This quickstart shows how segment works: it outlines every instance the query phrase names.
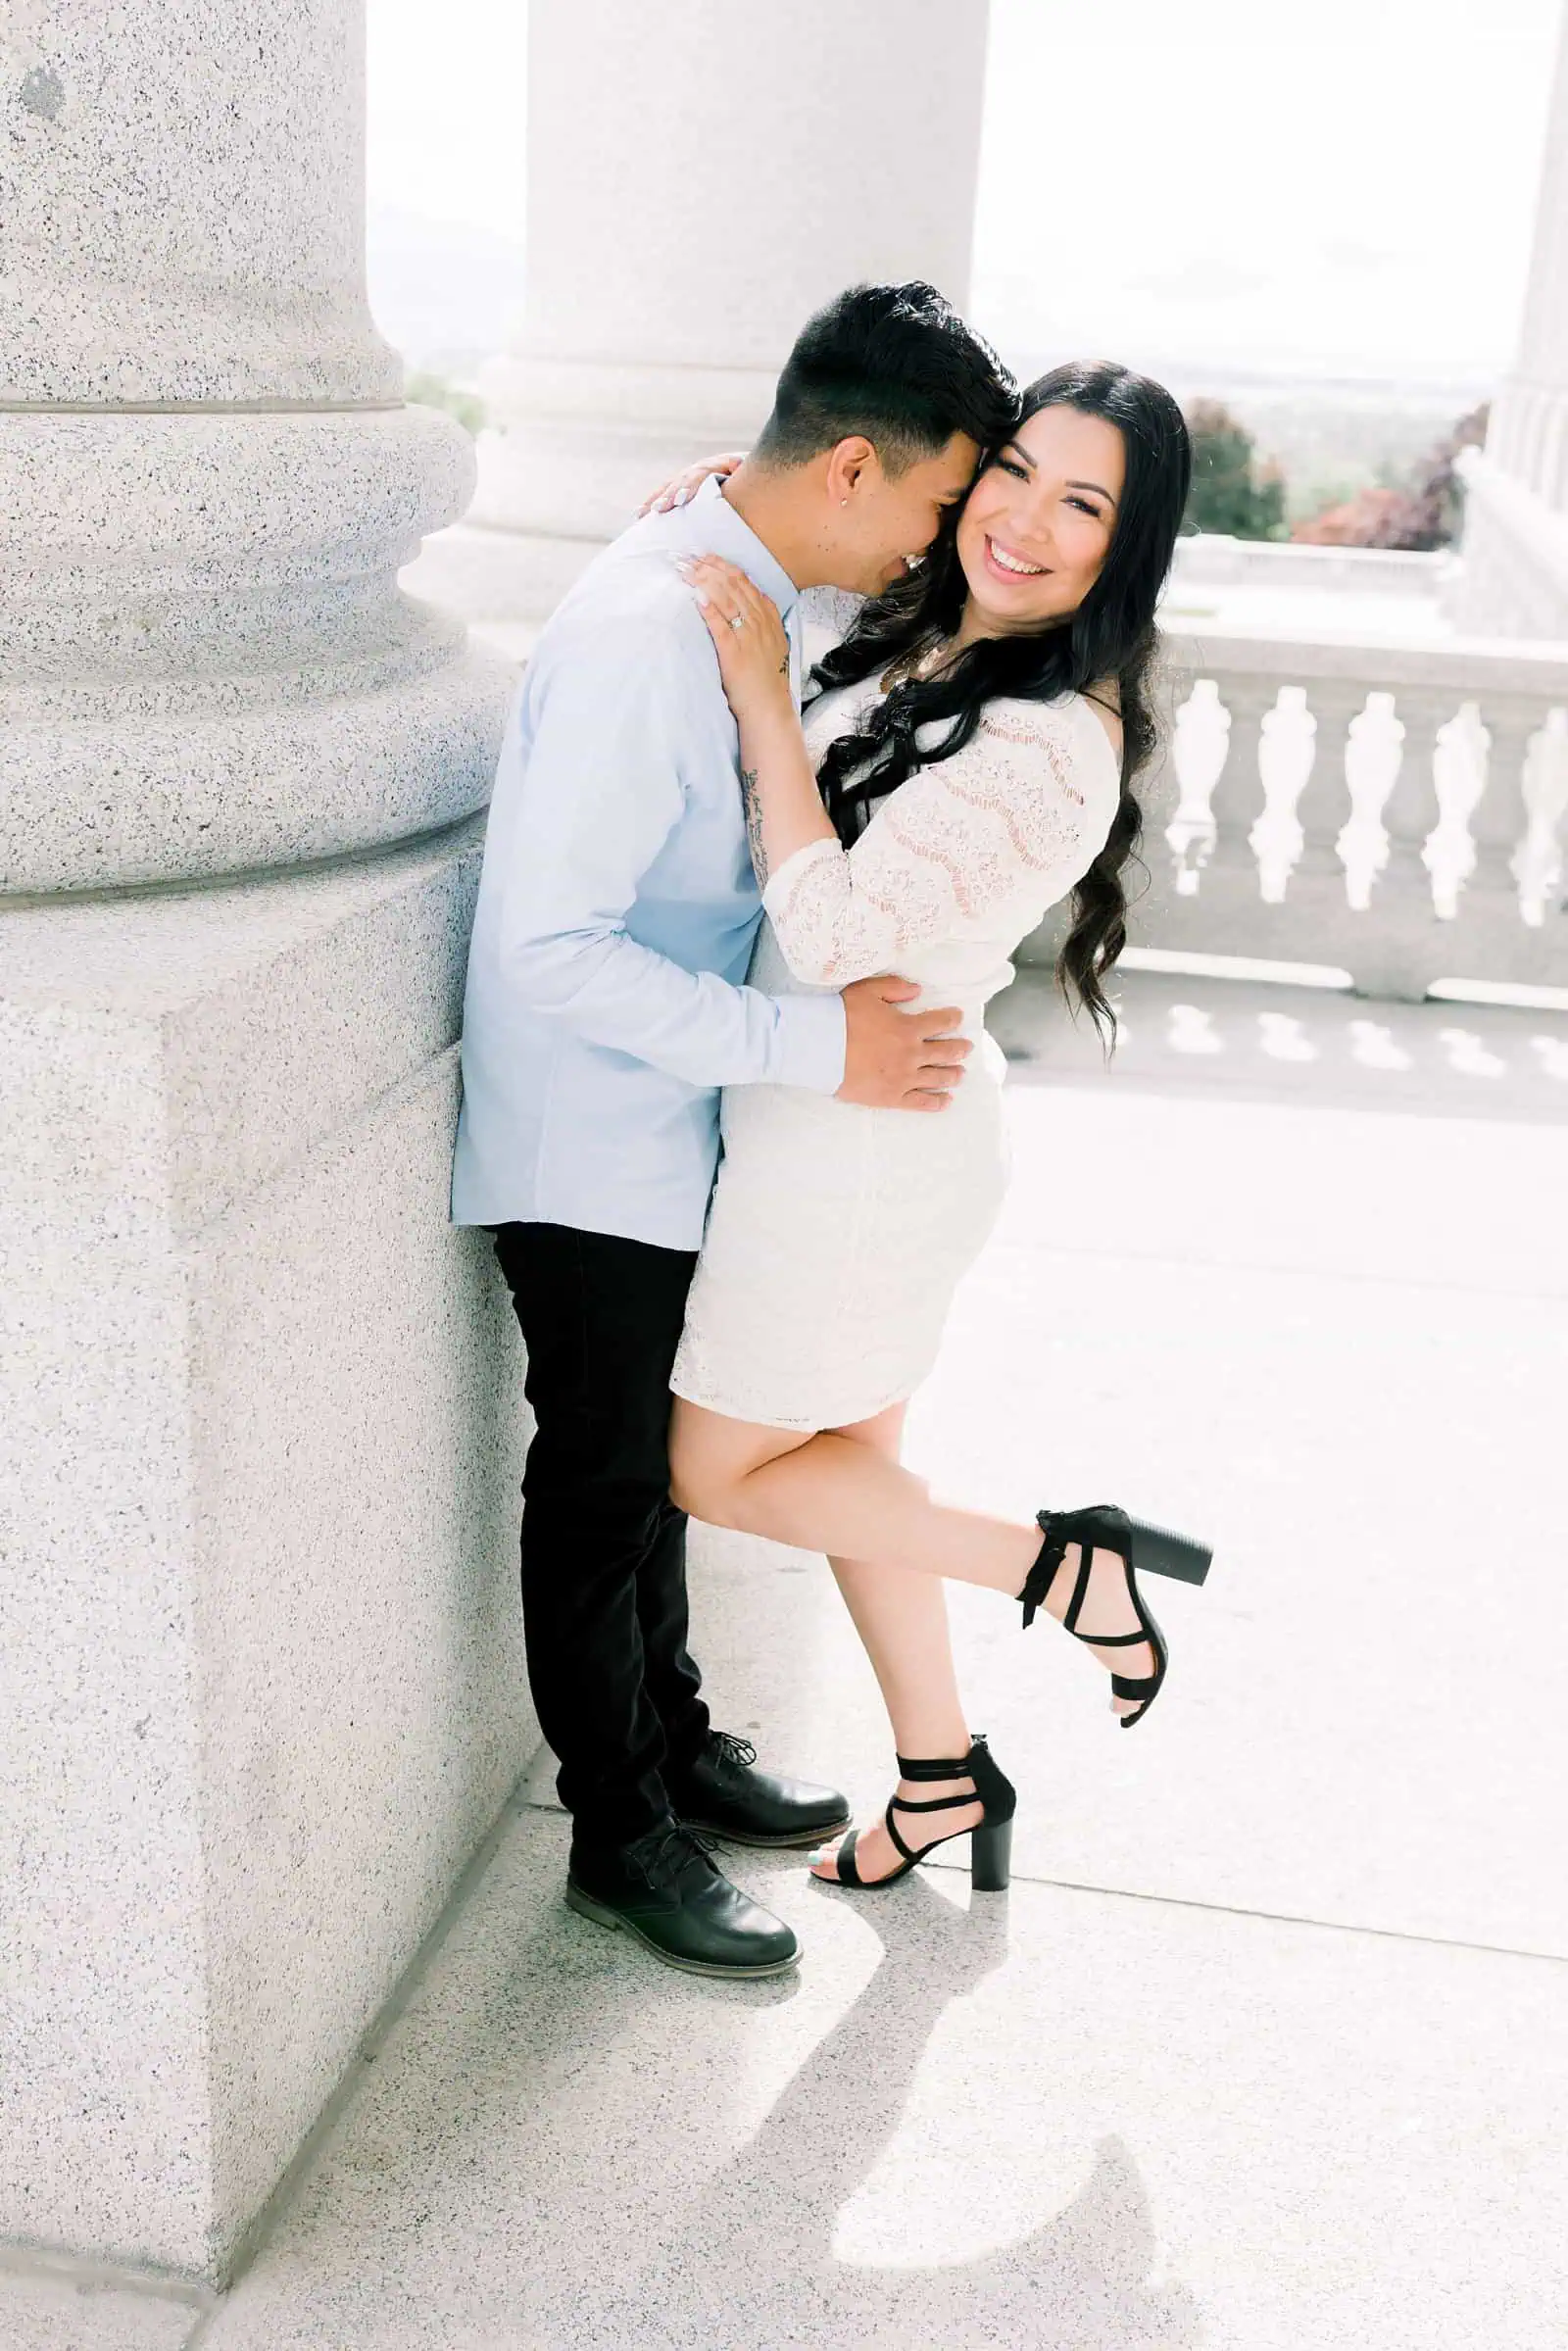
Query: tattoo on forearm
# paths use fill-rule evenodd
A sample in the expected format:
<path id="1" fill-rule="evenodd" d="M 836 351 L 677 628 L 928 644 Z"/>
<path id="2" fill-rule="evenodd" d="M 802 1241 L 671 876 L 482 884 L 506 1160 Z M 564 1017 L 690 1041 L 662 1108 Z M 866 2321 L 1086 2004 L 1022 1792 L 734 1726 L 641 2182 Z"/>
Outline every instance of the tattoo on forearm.
<path id="1" fill-rule="evenodd" d="M 739 773 L 750 852 L 759 888 L 766 888 L 767 866 L 763 838 L 761 808 L 757 788 L 758 770 L 743 767 Z"/>
<path id="2" fill-rule="evenodd" d="M 783 675 L 788 675 L 790 664 L 788 650 L 780 662 L 778 674 Z"/>

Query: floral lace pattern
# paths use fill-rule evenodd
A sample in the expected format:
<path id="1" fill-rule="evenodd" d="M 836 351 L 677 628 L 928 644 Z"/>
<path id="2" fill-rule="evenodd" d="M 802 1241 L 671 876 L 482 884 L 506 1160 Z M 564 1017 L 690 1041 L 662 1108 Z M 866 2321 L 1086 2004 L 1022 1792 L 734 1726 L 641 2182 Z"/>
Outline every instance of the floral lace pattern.
<path id="1" fill-rule="evenodd" d="M 1091 811 L 1073 771 L 1082 755 L 1084 718 L 1055 706 L 1004 702 L 987 709 L 970 742 L 951 759 L 921 769 L 884 801 L 850 851 L 829 840 L 811 844 L 787 860 L 769 882 L 763 903 L 791 973 L 808 984 L 838 986 L 895 967 L 927 943 L 997 920 L 1008 929 L 1015 901 L 1028 897 L 1041 912 L 1079 879 L 1102 842 L 1106 825 Z M 1008 953 L 1031 924 L 1027 920 L 1004 943 Z"/>

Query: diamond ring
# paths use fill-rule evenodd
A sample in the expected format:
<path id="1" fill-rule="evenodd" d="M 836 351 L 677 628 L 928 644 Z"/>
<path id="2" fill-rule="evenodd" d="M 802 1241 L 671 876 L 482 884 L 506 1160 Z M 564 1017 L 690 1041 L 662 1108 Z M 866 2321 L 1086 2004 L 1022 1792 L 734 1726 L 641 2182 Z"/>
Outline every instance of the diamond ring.
<path id="1" fill-rule="evenodd" d="M 734 614 L 729 617 L 729 625 L 738 632 L 744 628 L 745 624 L 744 616 L 740 614 Z"/>

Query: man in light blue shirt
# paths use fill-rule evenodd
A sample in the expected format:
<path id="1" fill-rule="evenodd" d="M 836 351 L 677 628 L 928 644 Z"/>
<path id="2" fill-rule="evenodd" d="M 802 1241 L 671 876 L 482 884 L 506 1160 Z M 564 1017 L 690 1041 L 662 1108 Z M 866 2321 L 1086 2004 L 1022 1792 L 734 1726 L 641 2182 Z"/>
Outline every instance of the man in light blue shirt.
<path id="1" fill-rule="evenodd" d="M 538 1423 L 524 1477 L 522 1578 L 530 1686 L 574 1824 L 567 1900 L 607 1924 L 627 1927 L 671 1964 L 726 1975 L 771 1973 L 795 1963 L 795 1935 L 729 1885 L 676 1821 L 762 1845 L 815 1842 L 849 1818 L 842 1795 L 762 1773 L 745 1743 L 712 1732 L 686 1641 L 684 1525 L 667 1495 L 668 1378 L 715 1169 L 719 1088 L 750 1083 L 791 1084 L 879 1107 L 940 1109 L 965 1053 L 953 1012 L 912 1019 L 897 1007 L 915 993 L 895 979 L 862 981 L 840 996 L 771 998 L 744 984 L 760 909 L 738 791 L 738 741 L 706 627 L 673 559 L 712 551 L 743 567 L 784 614 L 800 692 L 800 591 L 824 584 L 875 595 L 931 545 L 947 509 L 962 501 L 983 447 L 1004 437 L 1014 415 L 1011 379 L 938 294 L 920 285 L 853 289 L 810 321 L 796 345 L 756 453 L 728 483 L 635 525 L 592 564 L 544 630 L 506 729 L 492 805 L 468 969 L 453 1215 L 492 1229 L 528 1348 L 527 1392 Z"/>
<path id="2" fill-rule="evenodd" d="M 634 525 L 591 567 L 546 627 L 508 723 L 495 789 L 469 963 L 464 1041 L 465 1100 L 454 1173 L 453 1214 L 464 1223 L 549 1222 L 687 1250 L 699 1248 L 717 1157 L 717 1087 L 757 1080 L 836 1093 L 845 1080 L 847 1012 L 840 997 L 770 998 L 743 985 L 760 915 L 737 787 L 737 736 L 699 610 L 670 559 L 684 552 L 718 552 L 746 569 L 785 614 L 799 688 L 798 588 L 712 479 L 689 507 Z"/>

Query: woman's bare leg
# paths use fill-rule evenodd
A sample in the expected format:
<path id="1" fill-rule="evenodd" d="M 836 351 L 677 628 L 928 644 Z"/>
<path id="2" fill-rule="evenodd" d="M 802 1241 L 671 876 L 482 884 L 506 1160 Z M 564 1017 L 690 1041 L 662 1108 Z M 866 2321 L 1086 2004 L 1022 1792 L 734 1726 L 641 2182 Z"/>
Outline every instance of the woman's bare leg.
<path id="1" fill-rule="evenodd" d="M 829 1562 L 877 1678 L 892 1727 L 895 1753 L 910 1757 L 962 1757 L 970 1740 L 958 1690 L 942 1582 L 870 1562 L 830 1555 Z M 901 1402 L 874 1418 L 838 1431 L 838 1435 L 897 1461 L 907 1406 Z M 915 1849 L 934 1837 L 956 1835 L 976 1825 L 983 1813 L 979 1803 L 937 1815 L 903 1815 L 899 1826 L 906 1843 Z M 881 1815 L 857 1837 L 857 1865 L 863 1879 L 873 1881 L 891 1874 L 902 1860 Z M 898 1793 L 913 1801 L 970 1792 L 973 1782 L 961 1777 L 935 1784 L 899 1783 Z M 813 1864 L 813 1873 L 829 1882 L 837 1878 L 836 1846 Z"/>
<path id="2" fill-rule="evenodd" d="M 742 1422 L 675 1397 L 670 1432 L 672 1494 L 679 1506 L 703 1520 L 807 1549 L 991 1587 L 1015 1596 L 1042 1543 L 1039 1528 L 934 1503 L 925 1483 L 880 1449 L 831 1430 L 810 1436 Z"/>
<path id="3" fill-rule="evenodd" d="M 1038 1527 L 935 1503 L 925 1484 L 883 1451 L 833 1431 L 808 1436 L 734 1420 L 677 1396 L 670 1427 L 672 1490 L 679 1505 L 700 1520 L 905 1574 L 962 1581 L 1017 1596 L 1043 1541 Z M 1117 1554 L 1098 1549 L 1078 1629 L 1091 1642 L 1139 1629 Z M 1153 1672 L 1154 1660 L 1147 1644 L 1098 1651 L 1106 1669 L 1136 1678 Z M 1064 1613 L 1074 1585 L 1077 1545 L 1072 1544 L 1043 1605 L 1059 1619 Z M 1118 1711 L 1129 1712 L 1132 1702 L 1113 1701 Z"/>

